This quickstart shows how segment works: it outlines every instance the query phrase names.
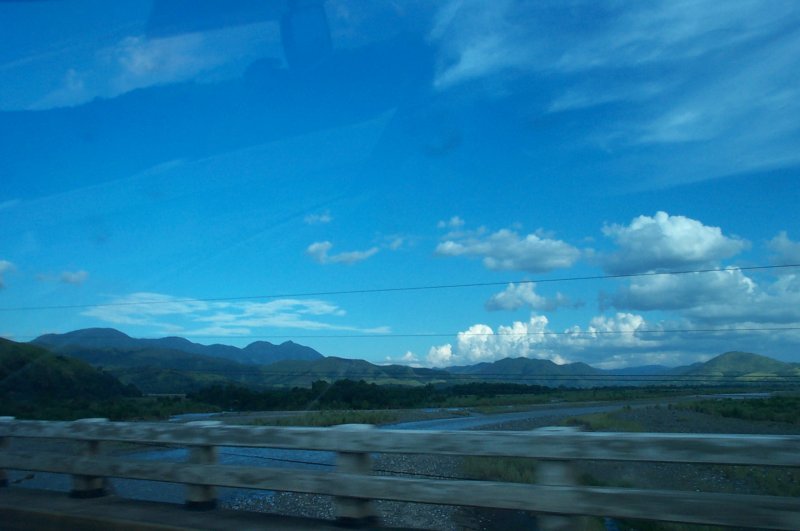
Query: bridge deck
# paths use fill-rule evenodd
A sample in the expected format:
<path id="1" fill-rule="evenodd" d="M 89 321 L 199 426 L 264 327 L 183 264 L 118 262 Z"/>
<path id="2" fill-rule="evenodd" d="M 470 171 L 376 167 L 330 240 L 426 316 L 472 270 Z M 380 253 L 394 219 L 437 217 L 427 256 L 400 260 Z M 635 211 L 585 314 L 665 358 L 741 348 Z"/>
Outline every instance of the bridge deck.
<path id="1" fill-rule="evenodd" d="M 127 499 L 112 495 L 93 499 L 73 499 L 61 492 L 9 487 L 0 489 L 0 520 L 2 529 L 10 531 L 44 530 L 49 531 L 123 531 L 232 530 L 243 531 L 268 529 L 292 531 L 313 529 L 342 531 L 342 527 L 331 521 L 315 519 L 220 509 L 208 511 L 190 511 L 180 505 Z"/>

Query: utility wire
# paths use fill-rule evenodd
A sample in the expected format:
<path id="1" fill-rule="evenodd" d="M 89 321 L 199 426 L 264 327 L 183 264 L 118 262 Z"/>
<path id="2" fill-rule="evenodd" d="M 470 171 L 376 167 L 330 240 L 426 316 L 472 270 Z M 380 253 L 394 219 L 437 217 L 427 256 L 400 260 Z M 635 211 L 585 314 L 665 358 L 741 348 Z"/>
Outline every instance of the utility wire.
<path id="1" fill-rule="evenodd" d="M 667 275 L 679 275 L 731 271 L 748 271 L 793 268 L 800 267 L 800 263 L 772 265 L 729 267 L 722 269 L 700 269 L 690 270 L 603 275 L 551 278 L 531 280 L 521 280 L 450 284 L 434 284 L 430 285 L 342 290 L 306 292 L 283 293 L 230 297 L 193 298 L 126 302 L 120 302 L 89 304 L 55 305 L 8 307 L 0 307 L 0 311 L 29 311 L 126 306 L 170 304 L 185 302 L 221 302 L 266 299 L 300 297 L 364 294 L 417 291 L 466 288 L 500 286 L 510 284 L 524 284 L 615 279 Z"/>
<path id="2" fill-rule="evenodd" d="M 590 338 L 595 335 L 656 334 L 705 333 L 773 332 L 790 331 L 800 330 L 800 326 L 783 326 L 781 327 L 754 327 L 720 328 L 666 329 L 603 330 L 560 331 L 496 332 L 429 332 L 393 333 L 355 334 L 322 334 L 278 335 L 200 335 L 190 336 L 194 339 L 283 339 L 366 338 L 404 338 L 415 337 L 490 336 L 515 337 L 534 336 L 568 336 Z M 89 339 L 104 339 L 104 336 L 81 335 L 74 345 L 79 346 L 79 341 Z M 41 336 L 16 336 L 21 339 L 35 339 Z M 156 345 L 152 347 L 171 350 L 180 350 Z"/>

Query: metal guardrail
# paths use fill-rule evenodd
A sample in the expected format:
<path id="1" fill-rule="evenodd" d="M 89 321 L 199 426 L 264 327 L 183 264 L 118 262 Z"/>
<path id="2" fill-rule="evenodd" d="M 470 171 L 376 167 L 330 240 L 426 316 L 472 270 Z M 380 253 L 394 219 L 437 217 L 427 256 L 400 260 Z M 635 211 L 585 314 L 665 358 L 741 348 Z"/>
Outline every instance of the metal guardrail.
<path id="1" fill-rule="evenodd" d="M 571 517 L 589 515 L 769 529 L 800 529 L 800 499 L 791 497 L 581 486 L 575 484 L 569 465 L 571 460 L 597 460 L 800 467 L 800 436 L 625 433 L 583 433 L 571 428 L 548 428 L 526 432 L 377 430 L 365 425 L 346 425 L 329 428 L 302 428 L 235 426 L 206 421 L 183 424 L 124 422 L 90 419 L 72 422 L 30 421 L 0 418 L 0 481 L 4 480 L 2 469 L 55 472 L 73 475 L 73 497 L 99 496 L 104 493 L 105 478 L 115 477 L 187 484 L 186 505 L 196 508 L 213 508 L 216 502 L 215 487 L 262 489 L 331 495 L 336 499 L 337 519 L 355 524 L 376 522 L 372 499 L 534 511 L 544 515 L 540 528 L 577 528 Z M 468 456 L 528 457 L 540 460 L 537 470 L 539 482 L 533 485 L 491 481 L 428 479 L 371 475 L 371 453 L 434 454 Z M 336 451 L 338 464 L 331 472 L 223 465 L 218 463 L 217 448 L 221 446 Z M 183 445 L 189 449 L 188 462 L 176 463 L 131 461 L 102 454 L 102 442 Z M 81 454 L 68 459 L 62 454 L 7 450 L 7 441 L 14 437 L 77 440 L 84 446 Z"/>

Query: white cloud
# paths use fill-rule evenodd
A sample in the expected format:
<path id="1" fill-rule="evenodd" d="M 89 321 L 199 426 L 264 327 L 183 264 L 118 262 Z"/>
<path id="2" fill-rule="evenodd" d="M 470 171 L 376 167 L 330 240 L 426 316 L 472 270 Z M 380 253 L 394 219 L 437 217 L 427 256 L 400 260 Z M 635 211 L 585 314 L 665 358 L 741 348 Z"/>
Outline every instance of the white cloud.
<path id="1" fill-rule="evenodd" d="M 687 320 L 672 322 L 650 322 L 642 315 L 626 312 L 618 312 L 611 315 L 599 315 L 592 318 L 586 326 L 573 325 L 559 331 L 550 328 L 548 318 L 533 313 L 529 321 L 515 321 L 507 326 L 500 326 L 495 329 L 485 324 L 476 324 L 457 334 L 455 345 L 451 343 L 432 347 L 426 360 L 429 365 L 437 367 L 492 362 L 508 357 L 521 357 L 550 360 L 560 364 L 579 361 L 606 368 L 655 364 L 674 365 L 692 363 L 729 350 L 747 350 L 766 353 L 772 348 L 783 349 L 800 341 L 800 332 L 793 336 L 756 332 L 737 333 L 732 331 L 736 326 L 718 326 L 724 331 L 717 333 L 694 333 L 703 326 Z"/>
<path id="2" fill-rule="evenodd" d="M 536 58 L 525 58 L 526 54 L 534 51 L 531 46 L 518 46 L 530 32 L 513 20 L 512 14 L 514 2 L 506 0 L 496 0 L 490 3 L 455 0 L 443 5 L 430 36 L 435 41 L 441 45 L 438 70 L 434 80 L 435 88 L 444 89 L 470 79 L 478 78 L 508 69 L 525 68 Z"/>
<path id="3" fill-rule="evenodd" d="M 630 309 L 642 311 L 661 310 L 681 310 L 708 304 L 728 304 L 748 298 L 756 291 L 756 284 L 736 268 L 711 272 L 641 277 L 634 279 L 626 286 L 620 289 L 606 301 L 609 305 L 622 309 Z"/>
<path id="4" fill-rule="evenodd" d="M 15 269 L 14 264 L 9 261 L 5 260 L 0 260 L 0 289 L 3 289 L 5 286 L 3 274 L 12 270 Z"/>
<path id="5" fill-rule="evenodd" d="M 453 357 L 452 348 L 450 344 L 447 344 L 439 346 L 433 346 L 430 348 L 426 359 L 429 365 L 436 367 L 443 367 L 453 365 L 452 361 Z"/>
<path id="6" fill-rule="evenodd" d="M 733 256 L 750 246 L 747 241 L 734 237 L 725 236 L 719 227 L 707 226 L 696 220 L 682 216 L 671 216 L 665 212 L 658 212 L 654 217 L 644 216 L 635 217 L 628 226 L 608 225 L 603 228 L 603 233 L 614 240 L 618 247 L 616 253 L 603 257 L 602 262 L 607 271 L 614 274 L 623 274 L 650 271 L 702 266 Z"/>
<path id="7" fill-rule="evenodd" d="M 766 11 L 761 2 L 665 1 L 618 5 L 612 3 L 580 2 L 558 7 L 508 0 L 488 2 L 452 0 L 442 6 L 430 35 L 431 40 L 440 44 L 440 60 L 435 85 L 443 88 L 504 71 L 551 71 L 570 72 L 635 66 L 694 58 L 777 32 L 788 19 L 796 18 L 792 2 L 776 2 Z M 603 21 L 587 31 L 583 19 L 591 8 Z"/>
<path id="8" fill-rule="evenodd" d="M 379 247 L 372 247 L 363 251 L 354 251 L 346 252 L 330 255 L 329 252 L 333 246 L 332 242 L 326 241 L 312 243 L 307 249 L 306 252 L 312 259 L 321 264 L 336 263 L 353 264 L 367 259 L 379 252 Z"/>
<path id="9" fill-rule="evenodd" d="M 59 279 L 63 283 L 80 285 L 88 278 L 88 272 L 81 270 L 76 271 L 65 271 L 60 274 Z"/>
<path id="10" fill-rule="evenodd" d="M 736 268 L 710 272 L 676 275 L 663 275 L 636 278 L 612 295 L 601 296 L 601 303 L 623 310 L 652 311 L 674 311 L 689 322 L 704 326 L 708 324 L 745 327 L 765 325 L 777 325 L 800 322 L 800 274 L 782 274 L 771 282 L 759 284 Z"/>
<path id="11" fill-rule="evenodd" d="M 800 263 L 800 242 L 792 241 L 788 236 L 786 231 L 782 231 L 768 242 L 768 247 L 775 255 L 776 264 L 796 264 Z"/>
<path id="12" fill-rule="evenodd" d="M 363 333 L 385 334 L 390 331 L 388 327 L 365 328 L 328 322 L 322 318 L 340 318 L 346 315 L 343 309 L 330 302 L 314 299 L 279 299 L 266 302 L 240 301 L 204 301 L 193 299 L 182 299 L 168 295 L 156 293 L 139 292 L 112 300 L 109 304 L 92 308 L 81 314 L 109 323 L 146 326 L 170 333 L 191 336 L 205 335 L 222 336 L 248 335 L 253 330 L 268 328 L 287 328 L 309 330 L 349 331 Z"/>
<path id="13" fill-rule="evenodd" d="M 529 234 L 521 238 L 515 231 L 503 229 L 486 236 L 478 233 L 459 235 L 448 235 L 453 238 L 439 244 L 436 249 L 437 254 L 443 256 L 481 256 L 485 268 L 496 270 L 517 270 L 538 273 L 549 271 L 554 269 L 570 267 L 580 256 L 580 250 L 564 242 L 535 234 Z"/>
<path id="14" fill-rule="evenodd" d="M 800 274 L 786 274 L 778 277 L 773 283 L 760 286 L 745 278 L 740 281 L 746 286 L 752 283 L 753 290 L 740 289 L 730 293 L 727 299 L 721 296 L 716 299 L 704 301 L 680 313 L 700 323 L 721 323 L 731 326 L 747 326 L 765 324 L 771 325 L 780 324 L 800 324 Z"/>
<path id="15" fill-rule="evenodd" d="M 651 184 L 661 185 L 705 179 L 740 172 L 798 164 L 796 117 L 800 112 L 800 86 L 798 82 L 800 34 L 792 29 L 800 23 L 800 14 L 792 0 L 770 2 L 768 10 L 761 1 L 720 2 L 713 0 L 667 0 L 633 3 L 582 1 L 558 4 L 502 0 L 488 2 L 452 0 L 443 5 L 429 38 L 440 47 L 434 87 L 440 90 L 479 80 L 487 92 L 505 94 L 519 76 L 540 76 L 566 89 L 553 95 L 548 111 L 586 108 L 611 102 L 629 106 L 621 116 L 604 124 L 602 133 L 592 134 L 583 140 L 595 144 L 631 147 L 641 143 L 656 144 L 692 143 L 691 152 L 679 151 L 671 163 L 652 171 Z"/>
<path id="16" fill-rule="evenodd" d="M 60 84 L 42 96 L 28 107 L 38 109 L 78 105 L 98 97 L 110 98 L 144 87 L 194 80 L 231 78 L 240 75 L 251 62 L 266 55 L 282 57 L 278 25 L 270 21 L 254 24 L 231 26 L 204 32 L 185 33 L 161 38 L 150 38 L 140 35 L 126 36 L 111 46 L 91 51 L 92 55 L 83 57 L 64 57 L 62 64 L 67 65 Z"/>
<path id="17" fill-rule="evenodd" d="M 437 228 L 444 228 L 457 229 L 462 227 L 466 222 L 458 216 L 454 216 L 447 220 L 440 220 L 437 224 Z"/>
<path id="18" fill-rule="evenodd" d="M 398 364 L 407 365 L 413 367 L 421 367 L 422 365 L 420 360 L 417 355 L 410 351 L 407 351 L 404 355 L 398 358 L 394 358 L 390 356 L 385 357 L 385 361 L 389 364 Z"/>
<path id="19" fill-rule="evenodd" d="M 387 246 L 390 250 L 398 250 L 406 243 L 406 238 L 402 237 L 393 237 L 389 242 Z"/>
<path id="20" fill-rule="evenodd" d="M 304 218 L 304 222 L 309 225 L 320 224 L 325 224 L 330 223 L 333 219 L 329 212 L 325 212 L 306 215 Z"/>
<path id="21" fill-rule="evenodd" d="M 485 304 L 486 309 L 490 311 L 504 310 L 513 311 L 525 307 L 533 310 L 542 311 L 553 311 L 560 307 L 571 305 L 569 299 L 559 292 L 554 298 L 543 297 L 535 292 L 535 283 L 529 282 L 516 284 L 510 283 L 505 290 L 492 296 Z"/>
<path id="22" fill-rule="evenodd" d="M 510 357 L 522 357 L 552 360 L 557 363 L 566 363 L 566 359 L 553 349 L 552 331 L 547 330 L 548 320 L 545 316 L 532 315 L 528 322 L 516 321 L 508 326 L 499 326 L 496 331 L 487 324 L 476 324 L 457 334 L 455 348 L 450 344 L 431 347 L 427 359 L 430 365 L 438 367 L 453 365 L 473 364 L 483 362 L 490 362 Z"/>

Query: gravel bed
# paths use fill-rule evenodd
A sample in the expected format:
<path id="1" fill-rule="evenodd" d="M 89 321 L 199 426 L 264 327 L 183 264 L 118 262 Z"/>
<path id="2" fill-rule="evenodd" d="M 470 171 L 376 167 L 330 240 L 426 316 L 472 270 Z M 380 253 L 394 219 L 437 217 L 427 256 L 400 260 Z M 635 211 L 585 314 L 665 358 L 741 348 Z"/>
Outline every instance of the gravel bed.
<path id="1" fill-rule="evenodd" d="M 575 463 L 581 482 L 630 487 L 737 493 L 763 493 L 763 489 L 776 481 L 775 476 L 763 477 L 763 470 L 756 467 L 733 467 L 654 463 L 630 463 L 586 461 Z M 451 506 L 418 504 L 378 500 L 374 502 L 382 523 L 388 526 L 448 531 L 457 530 L 536 529 L 535 515 L 524 511 L 504 511 Z M 664 406 L 649 406 L 620 409 L 612 414 L 620 419 L 638 423 L 647 432 L 704 433 L 800 434 L 800 426 L 771 422 L 756 422 L 716 416 Z M 375 474 L 409 477 L 432 477 L 456 478 L 461 476 L 461 458 L 446 456 L 383 454 L 375 457 Z M 272 496 L 242 498 L 229 503 L 234 508 L 322 518 L 335 518 L 333 497 L 287 493 L 276 493 Z M 522 431 L 559 425 L 564 417 L 557 413 L 547 417 L 500 422 L 480 429 L 494 431 L 517 430 Z M 798 476 L 797 471 L 788 470 L 779 480 L 791 486 Z"/>
<path id="2" fill-rule="evenodd" d="M 471 520 L 471 515 L 463 512 L 457 506 L 423 504 L 378 500 L 374 500 L 374 505 L 382 524 L 386 526 L 447 531 L 478 529 Z M 238 498 L 224 503 L 227 508 L 308 517 L 332 519 L 336 518 L 333 497 L 328 496 L 282 492 L 277 492 L 271 495 L 256 495 Z M 433 479 L 458 477 L 460 459 L 456 457 L 408 454 L 381 454 L 374 457 L 374 474 L 407 477 L 421 477 Z"/>

